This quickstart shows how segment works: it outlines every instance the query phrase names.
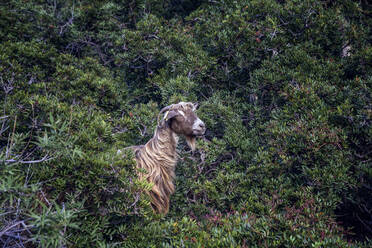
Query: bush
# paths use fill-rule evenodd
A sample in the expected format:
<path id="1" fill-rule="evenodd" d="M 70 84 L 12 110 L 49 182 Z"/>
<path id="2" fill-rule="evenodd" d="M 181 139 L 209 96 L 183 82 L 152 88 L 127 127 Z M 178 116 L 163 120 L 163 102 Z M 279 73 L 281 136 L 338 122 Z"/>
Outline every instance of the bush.
<path id="1" fill-rule="evenodd" d="M 364 1 L 204 1 L 143 1 L 9 1 L 0 4 L 0 176 L 0 244 L 6 247 L 145 247 L 369 247 L 371 243 L 372 204 L 369 192 L 372 185 L 371 68 L 371 21 L 368 2 Z M 180 101 L 199 102 L 198 116 L 206 122 L 207 132 L 198 142 L 198 151 L 191 152 L 182 139 L 179 145 L 180 161 L 176 171 L 176 193 L 172 196 L 170 212 L 166 217 L 154 215 L 144 191 L 152 185 L 137 178 L 133 154 L 117 155 L 117 149 L 147 142 L 153 134 L 158 111 L 164 106 Z"/>

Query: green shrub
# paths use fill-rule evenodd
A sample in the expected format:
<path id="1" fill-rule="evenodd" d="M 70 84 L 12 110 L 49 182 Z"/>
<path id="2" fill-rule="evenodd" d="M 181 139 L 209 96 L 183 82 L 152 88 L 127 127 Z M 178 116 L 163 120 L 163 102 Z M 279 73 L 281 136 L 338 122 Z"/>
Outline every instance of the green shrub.
<path id="1" fill-rule="evenodd" d="M 8 247 L 244 247 L 370 247 L 372 234 L 370 228 L 372 203 L 369 196 L 372 185 L 371 156 L 372 141 L 371 78 L 371 22 L 369 4 L 365 1 L 257 1 L 64 1 L 30 1 L 8 0 L 0 5 L 0 245 Z M 118 155 L 117 150 L 127 146 L 146 143 L 153 135 L 159 110 L 164 106 L 180 101 L 199 102 L 198 116 L 207 124 L 206 135 L 197 141 L 198 151 L 191 152 L 182 138 L 179 145 L 180 160 L 176 170 L 176 192 L 171 198 L 171 207 L 168 216 L 157 216 L 152 213 L 149 200 L 143 191 L 150 188 L 151 184 L 138 180 L 132 153 Z M 349 56 L 342 55 L 348 45 L 351 49 Z"/>

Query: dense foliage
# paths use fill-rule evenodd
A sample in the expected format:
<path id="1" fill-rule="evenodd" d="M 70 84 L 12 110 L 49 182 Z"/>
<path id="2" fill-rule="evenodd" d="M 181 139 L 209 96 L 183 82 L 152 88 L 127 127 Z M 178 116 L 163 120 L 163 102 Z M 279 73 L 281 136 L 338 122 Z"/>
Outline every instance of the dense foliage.
<path id="1" fill-rule="evenodd" d="M 0 3 L 0 244 L 4 247 L 157 247 L 370 247 L 372 235 L 372 14 L 368 1 L 267 0 L 213 1 L 200 0 L 48 1 L 5 0 Z M 180 147 L 180 160 L 177 167 L 176 192 L 171 199 L 171 208 L 168 216 L 155 216 L 143 191 L 152 186 L 137 179 L 132 154 L 117 156 L 117 149 L 136 144 L 143 144 L 152 136 L 158 111 L 164 106 L 181 100 L 199 102 L 198 116 L 206 122 L 208 130 L 204 138 L 198 140 L 198 150 L 192 153 L 182 140 Z"/>

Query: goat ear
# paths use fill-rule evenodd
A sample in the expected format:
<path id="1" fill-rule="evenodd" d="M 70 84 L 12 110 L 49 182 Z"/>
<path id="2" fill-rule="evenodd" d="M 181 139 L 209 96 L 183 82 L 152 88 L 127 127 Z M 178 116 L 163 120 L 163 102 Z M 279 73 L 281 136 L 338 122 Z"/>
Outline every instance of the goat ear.
<path id="1" fill-rule="evenodd" d="M 179 113 L 179 112 L 175 110 L 171 110 L 167 112 L 166 113 L 164 117 L 164 120 L 167 121 L 180 114 Z"/>

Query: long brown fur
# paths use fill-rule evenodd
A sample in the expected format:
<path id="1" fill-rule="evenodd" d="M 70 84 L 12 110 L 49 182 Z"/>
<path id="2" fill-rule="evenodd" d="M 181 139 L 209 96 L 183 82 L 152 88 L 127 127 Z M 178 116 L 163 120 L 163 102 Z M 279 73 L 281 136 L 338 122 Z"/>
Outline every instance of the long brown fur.
<path id="1" fill-rule="evenodd" d="M 135 151 L 135 157 L 138 168 L 143 169 L 147 172 L 143 173 L 142 171 L 139 175 L 140 179 L 144 179 L 154 184 L 150 192 L 148 192 L 151 198 L 151 203 L 155 212 L 164 214 L 168 212 L 169 208 L 170 195 L 174 193 L 175 189 L 174 183 L 175 173 L 175 167 L 177 162 L 178 156 L 176 149 L 178 137 L 174 133 L 169 127 L 157 127 L 154 137 L 147 142 L 146 145 Z"/>

